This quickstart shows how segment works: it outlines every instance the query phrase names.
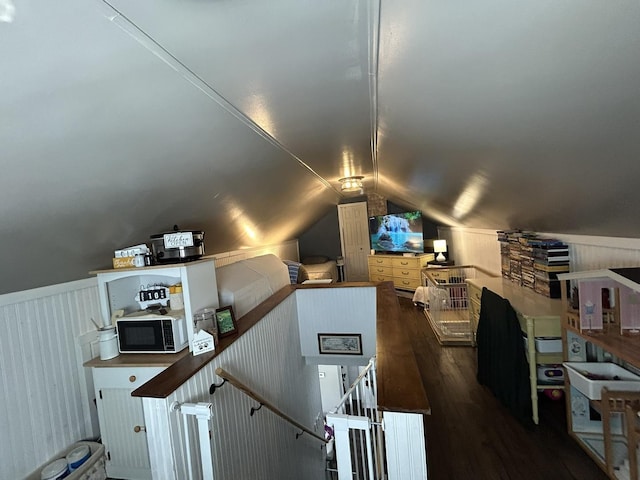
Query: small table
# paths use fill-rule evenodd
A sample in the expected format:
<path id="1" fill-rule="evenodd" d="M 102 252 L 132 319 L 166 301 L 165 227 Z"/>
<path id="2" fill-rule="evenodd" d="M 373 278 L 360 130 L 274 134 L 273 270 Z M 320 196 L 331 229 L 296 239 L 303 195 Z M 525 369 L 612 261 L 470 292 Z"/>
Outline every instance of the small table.
<path id="1" fill-rule="evenodd" d="M 443 267 L 446 266 L 454 266 L 455 264 L 456 263 L 452 260 L 447 260 L 440 262 L 436 260 L 426 262 L 428 267 L 439 266 Z"/>

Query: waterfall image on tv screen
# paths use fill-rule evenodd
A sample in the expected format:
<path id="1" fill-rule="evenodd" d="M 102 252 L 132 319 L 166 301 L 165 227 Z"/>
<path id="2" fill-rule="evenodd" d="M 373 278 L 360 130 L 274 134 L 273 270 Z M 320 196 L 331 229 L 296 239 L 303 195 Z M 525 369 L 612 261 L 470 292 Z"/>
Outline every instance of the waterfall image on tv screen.
<path id="1" fill-rule="evenodd" d="M 408 212 L 371 217 L 369 223 L 371 246 L 373 250 L 384 252 L 424 253 L 424 246 L 422 216 L 420 211 Z"/>

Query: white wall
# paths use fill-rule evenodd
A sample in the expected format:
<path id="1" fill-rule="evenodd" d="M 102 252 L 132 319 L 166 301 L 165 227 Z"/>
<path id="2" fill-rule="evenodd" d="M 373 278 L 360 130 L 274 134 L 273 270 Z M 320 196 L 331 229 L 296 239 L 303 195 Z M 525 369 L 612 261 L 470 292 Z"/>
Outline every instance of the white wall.
<path id="1" fill-rule="evenodd" d="M 538 232 L 540 236 L 556 238 L 569 244 L 570 265 L 573 272 L 607 268 L 640 266 L 640 239 L 635 238 L 603 237 L 576 235 L 548 232 Z M 453 260 L 459 265 L 466 264 L 479 266 L 500 275 L 501 265 L 499 244 L 495 230 L 468 229 L 462 228 L 446 228 L 440 227 L 439 232 L 442 238 L 446 238 L 451 245 L 455 256 Z"/>
<path id="2" fill-rule="evenodd" d="M 296 292 L 299 323 L 301 351 L 309 364 L 367 365 L 376 352 L 376 287 L 365 287 L 301 289 Z M 363 356 L 343 355 L 319 355 L 318 333 L 361 334 Z"/>
<path id="3" fill-rule="evenodd" d="M 339 365 L 318 365 L 318 370 L 323 412 L 327 413 L 339 403 L 345 392 L 342 376 L 342 367 Z"/>
<path id="4" fill-rule="evenodd" d="M 439 227 L 439 238 L 447 239 L 447 244 L 450 255 L 450 259 L 454 261 L 456 265 L 472 265 L 477 266 L 497 275 L 500 275 L 501 271 L 500 246 L 497 240 L 497 234 L 495 230 L 470 229 L 456 228 L 447 228 Z"/>

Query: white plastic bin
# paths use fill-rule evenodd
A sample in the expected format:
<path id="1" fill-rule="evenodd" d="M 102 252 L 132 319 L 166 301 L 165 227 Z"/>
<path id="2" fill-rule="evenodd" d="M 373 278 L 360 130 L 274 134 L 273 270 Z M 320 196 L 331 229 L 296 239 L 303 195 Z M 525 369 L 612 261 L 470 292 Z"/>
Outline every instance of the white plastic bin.
<path id="1" fill-rule="evenodd" d="M 595 400 L 601 400 L 601 390 L 604 386 L 613 391 L 640 391 L 640 377 L 616 364 L 607 362 L 566 362 L 562 365 L 566 367 L 569 378 L 570 384 L 590 399 Z"/>
<path id="2" fill-rule="evenodd" d="M 536 351 L 540 353 L 562 353 L 562 339 L 555 337 L 536 337 L 535 340 Z"/>

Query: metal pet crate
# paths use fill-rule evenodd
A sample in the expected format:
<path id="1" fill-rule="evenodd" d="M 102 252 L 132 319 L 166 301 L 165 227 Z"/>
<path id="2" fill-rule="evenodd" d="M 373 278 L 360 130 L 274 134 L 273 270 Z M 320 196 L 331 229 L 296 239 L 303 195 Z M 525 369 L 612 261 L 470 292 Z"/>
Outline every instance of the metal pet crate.
<path id="1" fill-rule="evenodd" d="M 422 282 L 426 290 L 424 312 L 438 340 L 441 345 L 473 345 L 473 335 L 466 279 L 493 276 L 488 272 L 471 265 L 464 266 L 427 268 L 422 271 Z"/>

